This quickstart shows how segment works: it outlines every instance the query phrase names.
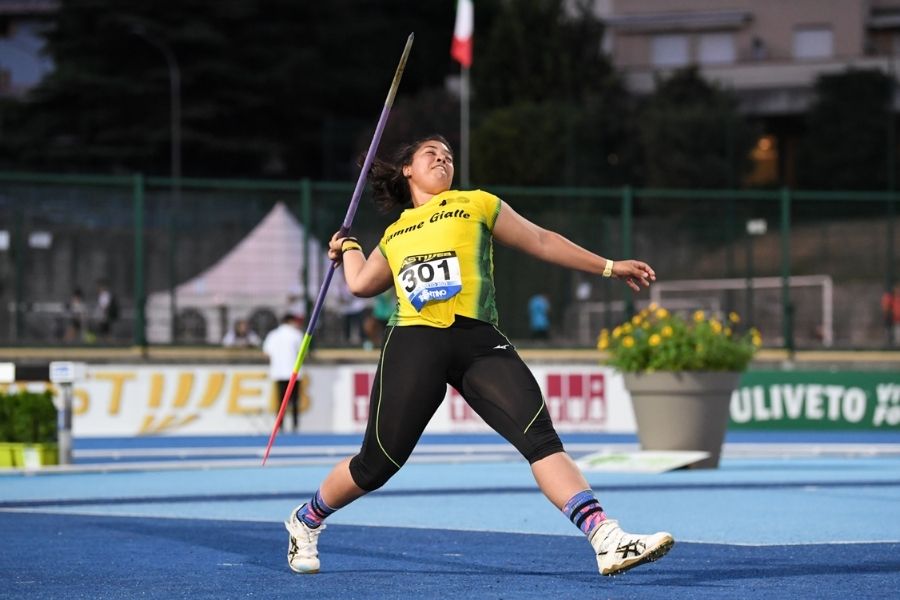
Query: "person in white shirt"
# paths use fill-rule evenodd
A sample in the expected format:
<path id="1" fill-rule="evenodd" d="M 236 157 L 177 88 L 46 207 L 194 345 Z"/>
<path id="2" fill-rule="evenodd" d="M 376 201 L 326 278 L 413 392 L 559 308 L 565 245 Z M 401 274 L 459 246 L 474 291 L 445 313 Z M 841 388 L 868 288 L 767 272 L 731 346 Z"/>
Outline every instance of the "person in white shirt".
<path id="1" fill-rule="evenodd" d="M 279 326 L 267 334 L 263 343 L 263 351 L 269 358 L 269 376 L 275 382 L 278 393 L 277 397 L 279 401 L 283 398 L 293 372 L 293 368 L 302 343 L 303 333 L 301 329 L 303 325 L 303 318 L 298 315 L 286 314 Z M 299 432 L 299 384 L 295 384 L 289 401 L 293 424 L 293 432 Z"/>

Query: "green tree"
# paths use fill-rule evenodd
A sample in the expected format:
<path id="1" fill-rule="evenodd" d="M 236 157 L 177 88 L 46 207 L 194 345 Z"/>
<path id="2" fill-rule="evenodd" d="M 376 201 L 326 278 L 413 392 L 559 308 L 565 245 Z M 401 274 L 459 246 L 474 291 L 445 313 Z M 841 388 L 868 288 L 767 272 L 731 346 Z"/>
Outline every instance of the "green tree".
<path id="1" fill-rule="evenodd" d="M 890 119 L 889 106 L 893 89 L 890 77 L 878 70 L 850 70 L 839 74 L 820 76 L 815 85 L 816 98 L 806 115 L 806 131 L 800 143 L 798 157 L 798 182 L 801 187 L 809 189 L 886 189 L 888 182 L 888 168 L 887 161 Z"/>
<path id="2" fill-rule="evenodd" d="M 639 127 L 645 173 L 641 183 L 653 187 L 696 188 L 726 188 L 738 186 L 741 178 L 749 166 L 749 152 L 753 143 L 753 130 L 739 113 L 736 98 L 731 94 L 716 87 L 703 79 L 694 66 L 676 71 L 669 79 L 657 81 L 657 89 L 640 110 Z"/>
<path id="3" fill-rule="evenodd" d="M 473 178 L 480 182 L 520 184 L 614 185 L 630 179 L 635 154 L 633 149 L 629 97 L 607 59 L 600 51 L 604 26 L 593 15 L 587 2 L 572 3 L 561 0 L 524 0 L 502 3 L 481 42 L 476 41 L 473 69 L 473 114 L 478 115 L 472 137 Z"/>
<path id="4" fill-rule="evenodd" d="M 358 131 L 374 127 L 394 68 L 408 33 L 415 30 L 417 39 L 400 92 L 405 95 L 441 85 L 450 66 L 449 47 L 454 6 L 447 3 L 425 2 L 334 0 L 323 4 L 286 0 L 231 0 L 213 3 L 193 0 L 62 0 L 47 48 L 57 68 L 22 104 L 5 109 L 0 155 L 6 168 L 62 170 L 169 172 L 169 71 L 161 51 L 131 32 L 135 24 L 174 53 L 181 71 L 183 174 L 198 176 L 215 175 L 344 176 L 355 170 Z"/>

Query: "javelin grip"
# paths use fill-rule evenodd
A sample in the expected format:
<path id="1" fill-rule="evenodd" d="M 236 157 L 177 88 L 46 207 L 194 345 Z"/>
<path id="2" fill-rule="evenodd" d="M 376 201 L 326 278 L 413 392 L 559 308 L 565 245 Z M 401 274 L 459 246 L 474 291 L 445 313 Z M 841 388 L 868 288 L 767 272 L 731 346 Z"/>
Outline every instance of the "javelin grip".
<path id="1" fill-rule="evenodd" d="M 377 124 L 375 131 L 365 158 L 345 217 L 340 229 L 340 234 L 343 238 L 349 233 L 366 181 L 370 169 L 376 153 L 408 59 L 414 39 L 413 32 L 408 37 Z M 297 356 L 289 384 L 282 399 L 281 405 L 261 463 L 264 467 L 280 427 L 286 407 L 308 349 L 320 315 L 326 294 L 338 265 L 336 261 L 326 272 L 309 319 L 301 348 Z"/>

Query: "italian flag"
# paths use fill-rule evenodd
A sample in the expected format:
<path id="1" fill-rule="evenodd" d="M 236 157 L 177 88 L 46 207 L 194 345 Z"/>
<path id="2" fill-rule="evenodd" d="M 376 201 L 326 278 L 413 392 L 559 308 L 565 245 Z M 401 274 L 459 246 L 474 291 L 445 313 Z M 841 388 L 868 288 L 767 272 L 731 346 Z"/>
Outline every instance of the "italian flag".
<path id="1" fill-rule="evenodd" d="M 456 19 L 453 38 L 451 48 L 451 57 L 457 61 L 465 68 L 469 68 L 472 63 L 472 39 L 474 24 L 474 12 L 472 0 L 458 0 Z"/>

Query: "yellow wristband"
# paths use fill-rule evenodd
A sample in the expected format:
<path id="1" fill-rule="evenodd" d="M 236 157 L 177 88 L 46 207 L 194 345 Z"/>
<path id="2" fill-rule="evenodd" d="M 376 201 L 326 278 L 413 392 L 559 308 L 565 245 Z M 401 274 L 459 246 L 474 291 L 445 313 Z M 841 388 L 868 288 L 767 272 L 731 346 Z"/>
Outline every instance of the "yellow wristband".
<path id="1" fill-rule="evenodd" d="M 345 253 L 351 250 L 357 250 L 362 251 L 362 248 L 358 241 L 354 238 L 348 237 L 343 240 L 341 247 L 341 254 Z"/>
<path id="2" fill-rule="evenodd" d="M 614 261 L 609 259 L 607 260 L 602 276 L 608 278 L 612 276 L 613 271 Z"/>

